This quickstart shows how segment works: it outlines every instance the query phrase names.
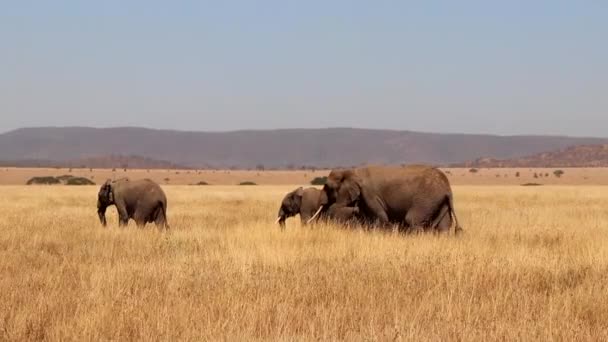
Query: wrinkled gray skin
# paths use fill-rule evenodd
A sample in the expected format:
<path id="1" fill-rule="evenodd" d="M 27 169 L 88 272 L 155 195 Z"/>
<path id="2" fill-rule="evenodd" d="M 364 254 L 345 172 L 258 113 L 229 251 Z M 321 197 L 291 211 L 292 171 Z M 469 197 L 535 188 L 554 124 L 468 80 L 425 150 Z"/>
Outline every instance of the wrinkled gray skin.
<path id="1" fill-rule="evenodd" d="M 154 222 L 159 228 L 169 228 L 166 215 L 167 201 L 165 194 L 158 184 L 148 179 L 137 180 L 121 179 L 115 181 L 107 180 L 101 187 L 98 194 L 98 200 L 97 205 L 99 218 L 103 226 L 107 225 L 105 214 L 107 207 L 111 205 L 115 205 L 118 212 L 120 226 L 126 226 L 129 219 L 133 219 L 139 227 L 143 227 L 146 223 L 150 223 Z"/>
<path id="2" fill-rule="evenodd" d="M 403 229 L 421 228 L 443 232 L 448 232 L 453 225 L 457 234 L 463 230 L 459 225 L 454 210 L 453 197 L 449 181 L 443 172 L 436 168 L 420 165 L 403 167 L 375 166 L 351 169 L 342 169 L 332 170 L 323 189 L 329 201 L 330 209 L 349 207 L 356 203 L 365 217 L 373 219 L 382 226 L 396 225 Z"/>
<path id="3" fill-rule="evenodd" d="M 320 207 L 327 205 L 327 198 L 324 192 L 319 189 L 311 187 L 307 188 L 299 187 L 285 196 L 282 201 L 278 214 L 278 221 L 282 228 L 285 228 L 285 219 L 299 214 L 301 219 L 302 225 L 306 225 Z M 336 207 L 330 210 L 326 206 L 321 213 L 321 217 L 328 218 L 343 223 L 355 218 L 359 212 L 359 208 L 352 206 L 347 207 Z"/>

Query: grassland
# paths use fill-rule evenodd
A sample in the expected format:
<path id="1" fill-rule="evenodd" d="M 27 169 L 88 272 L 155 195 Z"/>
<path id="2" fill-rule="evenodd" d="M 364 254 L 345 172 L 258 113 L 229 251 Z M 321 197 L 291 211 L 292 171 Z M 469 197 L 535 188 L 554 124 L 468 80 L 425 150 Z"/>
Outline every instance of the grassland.
<path id="1" fill-rule="evenodd" d="M 71 168 L 10 168 L 0 168 L 0 185 L 25 185 L 28 180 L 33 177 L 57 176 L 70 175 L 87 178 L 98 184 L 102 183 L 107 179 L 115 179 L 125 177 L 129 177 L 134 179 L 149 178 L 163 185 L 189 185 L 204 182 L 213 185 L 236 185 L 242 182 L 252 182 L 262 185 L 277 185 L 308 184 L 313 178 L 328 175 L 329 170 L 268 170 L 264 171 L 250 170 L 177 170 L 107 169 Z M 444 168 L 452 184 L 459 185 L 519 185 L 527 183 L 536 183 L 546 185 L 608 185 L 608 168 L 483 168 L 479 169 L 459 168 Z M 554 175 L 555 170 L 564 170 L 564 175 L 558 178 Z"/>
<path id="2" fill-rule="evenodd" d="M 96 220 L 95 205 L 97 187 L 31 186 L 2 186 L 0 204 L 0 340 L 316 340 L 437 340 L 485 341 L 490 340 L 608 340 L 608 189 L 600 186 L 559 187 L 481 186 L 454 186 L 457 213 L 465 229 L 464 236 L 404 236 L 323 225 L 305 229 L 293 218 L 284 232 L 272 224 L 282 195 L 294 186 L 223 187 L 164 186 L 169 199 L 169 221 L 172 228 L 167 234 L 150 227 L 138 230 L 133 223 L 125 229 L 117 228 L 115 210 L 109 210 L 109 229 L 103 229 Z"/>

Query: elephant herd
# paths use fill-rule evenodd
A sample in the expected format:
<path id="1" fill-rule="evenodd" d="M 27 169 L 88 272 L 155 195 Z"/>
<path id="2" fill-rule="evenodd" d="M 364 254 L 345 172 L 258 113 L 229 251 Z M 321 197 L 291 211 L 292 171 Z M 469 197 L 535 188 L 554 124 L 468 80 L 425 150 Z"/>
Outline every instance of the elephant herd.
<path id="1" fill-rule="evenodd" d="M 447 232 L 453 227 L 456 234 L 462 231 L 455 214 L 452 191 L 448 179 L 442 171 L 433 167 L 422 165 L 413 165 L 402 167 L 378 166 L 331 170 L 323 189 L 300 187 L 289 193 L 282 200 L 276 222 L 284 227 L 287 218 L 300 214 L 303 225 L 322 219 L 343 223 L 356 222 L 362 225 L 384 227 L 396 227 L 403 232 L 418 229 L 441 232 Z M 139 227 L 153 222 L 159 227 L 169 228 L 167 221 L 167 199 L 159 185 L 148 179 L 138 180 L 121 179 L 104 183 L 99 190 L 97 207 L 100 221 L 105 227 L 106 223 L 105 213 L 108 206 L 116 205 L 120 225 L 126 225 L 129 219 L 133 219 Z"/>
<path id="2" fill-rule="evenodd" d="M 447 232 L 454 226 L 455 233 L 460 233 L 462 229 L 458 222 L 454 209 L 452 190 L 445 174 L 439 169 L 423 165 L 413 165 L 404 167 L 375 166 L 349 169 L 339 169 L 331 171 L 322 190 L 311 188 L 305 189 L 299 188 L 287 194 L 283 200 L 276 221 L 284 227 L 285 218 L 299 214 L 304 224 L 310 223 L 322 217 L 339 222 L 353 221 L 366 225 L 374 225 L 382 227 L 396 227 L 403 232 L 419 228 L 432 231 Z"/>

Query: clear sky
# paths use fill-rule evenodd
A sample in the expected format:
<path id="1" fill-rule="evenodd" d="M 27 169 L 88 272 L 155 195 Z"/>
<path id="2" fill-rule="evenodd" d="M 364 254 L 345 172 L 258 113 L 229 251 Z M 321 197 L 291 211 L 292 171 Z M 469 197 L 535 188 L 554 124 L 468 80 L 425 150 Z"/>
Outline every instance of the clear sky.
<path id="1" fill-rule="evenodd" d="M 381 128 L 443 132 L 518 134 L 557 134 L 608 137 L 608 1 L 404 1 L 106 1 L 19 1 L 4 1 L 0 6 L 0 132 L 26 126 L 138 126 L 187 130 L 221 131 L 243 129 L 344 127 Z"/>

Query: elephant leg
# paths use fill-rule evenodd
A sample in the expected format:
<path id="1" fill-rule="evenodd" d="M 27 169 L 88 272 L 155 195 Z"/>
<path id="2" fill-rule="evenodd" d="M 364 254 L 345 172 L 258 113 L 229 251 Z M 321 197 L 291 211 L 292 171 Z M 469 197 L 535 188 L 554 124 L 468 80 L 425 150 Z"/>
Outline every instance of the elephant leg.
<path id="1" fill-rule="evenodd" d="M 423 210 L 418 210 L 414 208 L 407 212 L 405 218 L 405 222 L 409 229 L 416 231 L 423 230 L 428 227 L 428 222 L 426 222 L 426 217 L 428 217 Z"/>
<path id="2" fill-rule="evenodd" d="M 367 210 L 376 220 L 378 224 L 382 227 L 389 227 L 389 219 L 385 209 L 381 204 L 379 199 L 375 198 L 371 199 L 365 199 L 365 203 Z"/>
<path id="3" fill-rule="evenodd" d="M 166 222 L 166 219 L 164 215 L 161 209 L 161 211 L 156 217 L 154 221 L 154 222 L 159 229 L 166 228 L 168 228 L 168 226 Z"/>
<path id="4" fill-rule="evenodd" d="M 301 213 L 300 212 L 301 224 L 303 226 L 307 226 L 307 222 L 311 219 L 312 215 L 311 214 Z"/>
<path id="5" fill-rule="evenodd" d="M 148 221 L 148 217 L 141 212 L 141 210 L 136 210 L 133 216 L 134 221 L 136 222 L 136 226 L 139 228 L 143 228 L 147 222 Z"/>
<path id="6" fill-rule="evenodd" d="M 125 206 L 117 204 L 116 206 L 118 211 L 119 221 L 119 226 L 123 227 L 128 225 L 129 216 Z"/>
<path id="7" fill-rule="evenodd" d="M 153 221 L 159 229 L 163 228 L 168 229 L 169 227 L 168 225 L 166 216 L 164 211 L 162 205 L 158 205 L 160 206 L 157 208 L 153 218 Z"/>
<path id="8" fill-rule="evenodd" d="M 359 209 L 356 207 L 343 207 L 341 208 L 337 208 L 333 210 L 333 211 L 329 213 L 329 217 L 333 220 L 334 220 L 340 223 L 348 223 L 359 213 Z"/>
<path id="9" fill-rule="evenodd" d="M 439 232 L 446 233 L 451 229 L 452 225 L 452 219 L 449 206 L 444 204 L 441 208 L 437 216 L 430 227 L 435 229 Z"/>

